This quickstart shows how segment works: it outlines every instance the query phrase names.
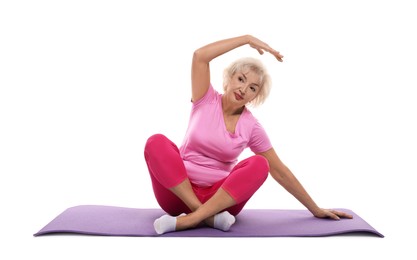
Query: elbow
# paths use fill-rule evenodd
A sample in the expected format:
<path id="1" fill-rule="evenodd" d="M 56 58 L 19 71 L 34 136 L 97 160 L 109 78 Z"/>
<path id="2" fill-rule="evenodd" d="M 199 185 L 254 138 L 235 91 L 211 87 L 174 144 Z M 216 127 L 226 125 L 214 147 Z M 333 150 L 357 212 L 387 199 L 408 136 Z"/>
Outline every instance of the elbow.
<path id="1" fill-rule="evenodd" d="M 208 61 L 204 52 L 204 49 L 203 51 L 200 47 L 200 49 L 195 50 L 193 54 L 193 62 L 202 63 L 207 63 L 210 61 Z"/>

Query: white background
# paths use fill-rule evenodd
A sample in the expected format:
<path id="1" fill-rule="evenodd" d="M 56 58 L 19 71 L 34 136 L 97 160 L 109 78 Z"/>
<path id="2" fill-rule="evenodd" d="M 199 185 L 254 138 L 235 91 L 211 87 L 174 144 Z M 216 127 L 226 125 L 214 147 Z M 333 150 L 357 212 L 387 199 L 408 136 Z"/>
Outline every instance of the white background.
<path id="1" fill-rule="evenodd" d="M 174 259 L 264 258 L 279 259 L 363 259 L 367 258 L 410 259 L 416 256 L 412 235 L 417 231 L 415 222 L 416 128 L 416 37 L 417 11 L 410 1 L 167 1 L 0 1 L 0 201 L 1 259 L 137 259 L 151 256 Z M 69 206 L 93 204 L 143 208 L 157 207 L 143 156 L 144 143 L 151 134 L 161 132 L 177 143 L 181 142 L 187 123 L 190 107 L 190 64 L 193 51 L 205 43 L 250 33 L 282 52 L 285 61 L 278 64 L 271 55 L 260 56 L 247 45 L 225 55 L 212 62 L 212 83 L 221 91 L 222 69 L 236 58 L 244 56 L 260 57 L 268 67 L 273 79 L 273 89 L 270 97 L 262 107 L 252 110 L 266 128 L 280 157 L 292 170 L 321 207 L 350 208 L 387 237 L 353 235 L 318 238 L 245 238 L 235 239 L 60 236 L 36 237 L 31 236 Z M 269 178 L 248 204 L 247 208 L 274 208 L 303 209 L 302 205 Z"/>

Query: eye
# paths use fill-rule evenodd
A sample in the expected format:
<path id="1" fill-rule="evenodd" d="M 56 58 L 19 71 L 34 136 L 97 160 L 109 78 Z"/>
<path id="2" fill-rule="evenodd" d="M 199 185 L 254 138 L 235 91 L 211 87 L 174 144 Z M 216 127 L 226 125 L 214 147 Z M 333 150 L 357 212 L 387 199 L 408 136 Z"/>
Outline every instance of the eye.
<path id="1" fill-rule="evenodd" d="M 244 81 L 243 77 L 239 76 L 238 79 L 240 82 L 244 82 Z"/>
<path id="2" fill-rule="evenodd" d="M 253 86 L 251 86 L 250 89 L 254 92 L 256 92 L 256 88 Z"/>

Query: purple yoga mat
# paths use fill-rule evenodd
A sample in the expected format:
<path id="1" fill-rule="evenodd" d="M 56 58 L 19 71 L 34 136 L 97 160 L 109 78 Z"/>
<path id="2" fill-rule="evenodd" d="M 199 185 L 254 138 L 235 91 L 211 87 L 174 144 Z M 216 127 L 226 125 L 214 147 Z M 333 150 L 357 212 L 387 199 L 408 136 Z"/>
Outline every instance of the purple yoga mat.
<path id="1" fill-rule="evenodd" d="M 63 233 L 71 233 L 89 235 L 112 236 L 137 236 L 148 237 L 152 236 L 175 237 L 310 237 L 327 236 L 351 233 L 362 233 L 385 237 L 350 209 L 340 209 L 353 215 L 353 219 L 342 219 L 338 221 L 314 218 L 309 211 L 305 210 L 261 209 L 245 209 L 237 216 L 236 223 L 226 232 L 207 227 L 200 227 L 188 230 L 166 233 L 158 236 L 153 227 L 153 223 L 155 219 L 165 214 L 161 209 L 148 209 L 95 205 L 80 205 L 65 210 L 33 236 Z"/>

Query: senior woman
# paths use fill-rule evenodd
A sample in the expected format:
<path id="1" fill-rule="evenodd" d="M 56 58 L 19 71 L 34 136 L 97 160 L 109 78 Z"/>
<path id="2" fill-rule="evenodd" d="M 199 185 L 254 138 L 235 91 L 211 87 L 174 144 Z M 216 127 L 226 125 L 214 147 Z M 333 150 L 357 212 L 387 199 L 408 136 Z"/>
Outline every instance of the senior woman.
<path id="1" fill-rule="evenodd" d="M 308 209 L 316 217 L 338 220 L 342 217 L 353 218 L 350 214 L 340 211 L 322 208 L 317 205 L 291 171 L 279 158 L 272 145 L 265 129 L 249 110 L 248 105 L 261 105 L 268 96 L 271 85 L 270 75 L 260 60 L 253 58 L 238 59 L 225 69 L 224 76 L 223 93 L 218 92 L 210 82 L 210 62 L 217 57 L 244 45 L 248 45 L 258 51 L 261 55 L 267 52 L 274 56 L 278 61 L 283 62 L 283 56 L 264 42 L 251 35 L 244 35 L 214 42 L 197 49 L 193 55 L 191 73 L 191 97 L 192 107 L 187 130 L 182 143 L 179 147 L 163 134 L 152 135 L 146 142 L 144 154 L 149 171 L 156 200 L 166 214 L 155 220 L 154 227 L 158 234 L 194 228 L 202 224 L 227 232 L 235 222 L 235 218 L 253 195 L 261 186 L 269 174 Z M 248 147 L 254 154 L 238 162 L 238 157 Z"/>

